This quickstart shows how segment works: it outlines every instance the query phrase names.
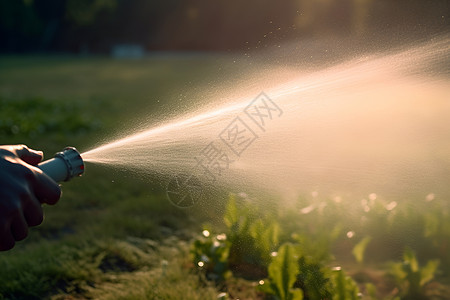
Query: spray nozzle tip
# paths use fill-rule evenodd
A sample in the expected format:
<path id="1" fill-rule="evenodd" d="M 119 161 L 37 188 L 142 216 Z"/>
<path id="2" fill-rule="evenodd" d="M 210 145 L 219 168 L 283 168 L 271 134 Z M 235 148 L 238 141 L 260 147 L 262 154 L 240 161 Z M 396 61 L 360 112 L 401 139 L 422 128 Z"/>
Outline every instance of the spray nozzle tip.
<path id="1" fill-rule="evenodd" d="M 59 158 L 63 159 L 66 164 L 68 169 L 66 181 L 76 176 L 81 176 L 84 172 L 84 163 L 82 158 L 80 154 L 76 148 L 74 147 L 67 147 L 61 152 L 56 153 L 55 157 L 59 157 Z"/>

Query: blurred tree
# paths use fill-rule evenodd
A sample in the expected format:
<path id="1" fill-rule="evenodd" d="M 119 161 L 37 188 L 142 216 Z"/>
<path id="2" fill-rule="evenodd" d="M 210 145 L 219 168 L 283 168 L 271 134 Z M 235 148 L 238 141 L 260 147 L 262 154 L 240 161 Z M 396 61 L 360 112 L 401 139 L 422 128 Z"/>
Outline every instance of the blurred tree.
<path id="1" fill-rule="evenodd" d="M 2 0 L 0 3 L 0 40 L 1 38 L 0 48 L 10 52 L 15 51 L 19 51 L 30 46 L 38 40 L 43 28 L 43 24 L 35 9 L 33 0 Z"/>
<path id="2" fill-rule="evenodd" d="M 96 20 L 99 15 L 104 12 L 110 12 L 114 11 L 117 7 L 117 0 L 67 0 L 66 16 L 69 21 L 73 21 L 74 24 L 78 26 L 88 26 L 93 24 Z"/>
<path id="3" fill-rule="evenodd" d="M 61 23 L 62 23 L 66 5 L 66 1 L 56 0 L 33 0 L 35 9 L 43 25 L 42 31 L 41 31 L 39 44 L 36 45 L 37 49 L 41 51 L 47 51 L 51 49 L 54 45 L 58 35 L 58 33 L 61 29 Z"/>
<path id="4" fill-rule="evenodd" d="M 36 51 L 109 52 L 113 45 L 125 43 L 140 44 L 151 50 L 245 50 L 279 44 L 292 37 L 343 35 L 369 36 L 374 33 L 395 33 L 405 35 L 409 30 L 414 34 L 420 31 L 427 32 L 448 31 L 450 16 L 450 2 L 446 0 L 289 0 L 282 1 L 268 0 L 217 0 L 213 1 L 197 0 L 167 0 L 163 1 L 151 0 L 0 0 L 0 52 Z"/>
<path id="5" fill-rule="evenodd" d="M 254 46 L 259 42 L 266 42 L 269 38 L 281 40 L 294 24 L 293 20 L 296 14 L 295 1 L 251 0 L 244 1 L 234 0 L 218 0 L 213 2 L 198 0 L 189 0 L 181 2 L 176 11 L 166 19 L 160 32 L 161 40 L 172 48 L 191 49 L 224 50 L 236 49 L 245 50 L 250 46 Z"/>

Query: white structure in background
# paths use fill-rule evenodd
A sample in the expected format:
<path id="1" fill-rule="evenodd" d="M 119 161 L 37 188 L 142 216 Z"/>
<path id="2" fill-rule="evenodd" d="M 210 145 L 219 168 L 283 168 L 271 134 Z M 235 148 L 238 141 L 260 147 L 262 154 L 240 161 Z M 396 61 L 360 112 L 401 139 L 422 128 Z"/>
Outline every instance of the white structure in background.
<path id="1" fill-rule="evenodd" d="M 140 58 L 144 57 L 145 53 L 145 50 L 143 46 L 136 44 L 116 44 L 118 45 L 114 45 L 111 49 L 111 56 L 115 58 Z"/>

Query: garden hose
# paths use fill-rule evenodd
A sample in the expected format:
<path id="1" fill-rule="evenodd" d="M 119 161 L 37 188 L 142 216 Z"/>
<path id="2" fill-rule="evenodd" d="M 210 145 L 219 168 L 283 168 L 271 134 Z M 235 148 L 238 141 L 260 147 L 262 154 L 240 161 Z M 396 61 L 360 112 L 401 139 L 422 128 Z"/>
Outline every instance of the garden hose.
<path id="1" fill-rule="evenodd" d="M 55 154 L 54 158 L 45 161 L 36 166 L 56 182 L 68 181 L 76 176 L 81 176 L 84 172 L 84 163 L 80 154 L 75 147 L 66 147 L 63 151 Z"/>

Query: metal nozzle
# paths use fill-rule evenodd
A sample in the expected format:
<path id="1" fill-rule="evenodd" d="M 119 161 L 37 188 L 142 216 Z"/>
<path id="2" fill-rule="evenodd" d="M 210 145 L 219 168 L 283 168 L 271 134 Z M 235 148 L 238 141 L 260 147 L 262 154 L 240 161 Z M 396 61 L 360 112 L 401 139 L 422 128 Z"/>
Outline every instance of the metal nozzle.
<path id="1" fill-rule="evenodd" d="M 74 147 L 67 147 L 61 152 L 56 153 L 54 158 L 48 160 L 41 163 L 37 166 L 39 168 L 50 177 L 57 182 L 68 181 L 72 178 L 76 176 L 81 176 L 84 171 L 84 163 L 80 154 Z"/>

